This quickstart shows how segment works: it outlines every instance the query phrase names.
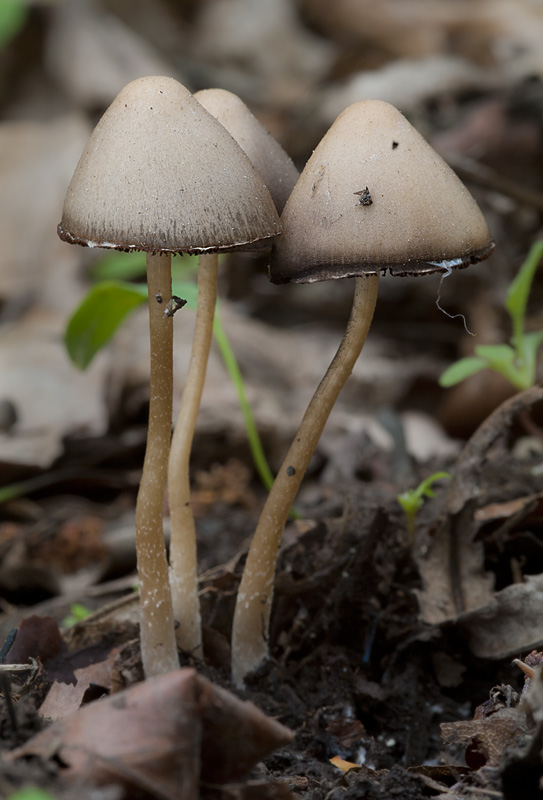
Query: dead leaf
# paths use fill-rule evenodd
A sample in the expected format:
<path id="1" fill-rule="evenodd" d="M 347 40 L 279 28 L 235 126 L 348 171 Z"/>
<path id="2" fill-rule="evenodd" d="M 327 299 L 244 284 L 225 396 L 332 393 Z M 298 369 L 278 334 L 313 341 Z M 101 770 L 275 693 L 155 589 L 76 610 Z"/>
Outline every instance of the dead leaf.
<path id="1" fill-rule="evenodd" d="M 527 511 L 531 512 L 540 506 L 543 501 L 543 493 L 538 493 L 518 498 L 502 503 L 491 503 L 475 511 L 474 516 L 474 520 L 478 522 L 486 522 L 492 520 L 507 519 L 520 513 L 525 515 Z"/>
<path id="2" fill-rule="evenodd" d="M 490 659 L 500 659 L 512 657 L 520 652 L 543 647 L 543 617 L 541 613 L 543 606 L 543 575 L 531 576 L 527 575 L 524 583 L 511 585 L 496 593 L 487 604 L 460 615 L 456 621 L 464 634 L 471 651 L 476 657 Z"/>
<path id="3" fill-rule="evenodd" d="M 30 615 L 21 620 L 13 643 L 4 659 L 5 664 L 26 664 L 30 658 L 39 659 L 43 662 L 59 653 L 62 643 L 62 638 L 56 621 L 50 616 Z"/>
<path id="4" fill-rule="evenodd" d="M 245 81 L 245 96 L 251 87 L 262 96 L 299 101 L 327 71 L 331 65 L 334 53 L 334 46 L 324 39 L 316 36 L 300 23 L 294 7 L 286 0 L 222 0 L 222 2 L 202 5 L 198 16 L 193 45 L 200 59 L 217 68 L 236 74 L 240 58 L 249 68 L 251 82 Z M 273 45 L 281 41 L 280 49 Z"/>
<path id="5" fill-rule="evenodd" d="M 517 749 L 525 744 L 529 733 L 529 727 L 525 714 L 515 708 L 504 708 L 484 719 L 446 723 L 441 723 L 441 729 L 443 741 L 446 747 L 460 746 L 466 750 L 466 760 L 469 766 L 477 769 L 483 766 L 500 766 L 507 751 Z"/>
<path id="6" fill-rule="evenodd" d="M 281 724 L 269 718 L 252 703 L 242 701 L 227 691 L 198 676 L 193 669 L 185 668 L 172 673 L 145 681 L 107 698 L 89 704 L 35 736 L 24 745 L 8 755 L 10 760 L 34 755 L 58 759 L 65 767 L 65 776 L 96 785 L 116 783 L 160 793 L 160 797 L 189 799 L 198 797 L 198 779 L 210 783 L 225 783 L 243 778 L 252 766 L 276 748 L 291 741 L 294 735 Z"/>
<path id="7" fill-rule="evenodd" d="M 81 116 L 69 115 L 47 123 L 29 122 L 4 122 L 0 126 L 0 238 L 2 245 L 0 252 L 0 282 L 2 298 L 18 302 L 39 299 L 42 305 L 54 309 L 64 309 L 66 315 L 79 298 L 81 282 L 78 267 L 81 257 L 80 248 L 70 248 L 60 241 L 56 232 L 67 187 L 89 133 L 88 122 Z"/>
<path id="8" fill-rule="evenodd" d="M 495 78 L 464 58 L 447 54 L 438 53 L 421 58 L 411 58 L 399 59 L 388 62 L 378 69 L 369 69 L 354 73 L 342 84 L 335 83 L 323 92 L 323 98 L 316 111 L 318 123 L 328 128 L 343 110 L 352 103 L 368 99 L 379 99 L 389 102 L 407 114 L 445 93 L 456 93 L 475 88 L 479 89 L 497 83 Z"/>
<path id="9" fill-rule="evenodd" d="M 47 66 L 58 83 L 75 102 L 84 107 L 93 109 L 107 106 L 127 83 L 144 75 L 172 75 L 172 67 L 160 58 L 150 45 L 105 8 L 87 0 L 72 0 L 68 5 L 53 9 L 45 57 Z"/>
<path id="10" fill-rule="evenodd" d="M 361 765 L 351 762 L 343 760 L 340 756 L 334 756 L 328 760 L 336 767 L 345 773 L 353 769 L 360 769 Z"/>
<path id="11" fill-rule="evenodd" d="M 293 733 L 278 722 L 268 717 L 250 701 L 242 701 L 230 692 L 198 676 L 197 685 L 197 700 L 202 722 L 201 766 L 201 779 L 209 783 L 226 783 L 238 780 L 246 775 L 255 764 L 275 749 L 292 741 Z"/>
<path id="12" fill-rule="evenodd" d="M 116 658 L 121 650 L 120 645 L 109 652 L 107 659 L 74 670 L 75 683 L 69 683 L 54 681 L 46 697 L 39 710 L 40 716 L 46 719 L 57 721 L 65 718 L 79 709 L 84 701 L 86 694 L 91 686 L 101 689 L 100 695 L 106 694 L 111 688 L 111 672 Z"/>
<path id="13" fill-rule="evenodd" d="M 37 754 L 45 758 L 57 757 L 65 767 L 64 774 L 68 777 L 93 785 L 121 784 L 132 788 L 145 789 L 153 787 L 164 797 L 198 798 L 199 752 L 201 725 L 196 704 L 196 673 L 190 669 L 185 669 L 136 685 L 123 692 L 85 706 L 64 720 L 55 723 L 31 739 L 22 747 L 10 753 L 10 760 Z"/>
<path id="14" fill-rule="evenodd" d="M 446 516 L 433 538 L 426 553 L 418 560 L 424 588 L 418 594 L 422 618 L 428 623 L 437 624 L 456 619 L 463 615 L 480 610 L 479 618 L 493 616 L 497 604 L 493 592 L 493 575 L 485 571 L 483 543 L 474 539 L 477 529 L 473 518 L 483 495 L 485 473 L 500 456 L 505 457 L 510 451 L 510 438 L 513 425 L 521 414 L 532 411 L 535 406 L 543 401 L 543 387 L 534 387 L 502 403 L 478 429 L 465 446 L 457 461 L 455 471 L 447 493 Z"/>
<path id="15" fill-rule="evenodd" d="M 0 329 L 0 398 L 10 398 L 17 412 L 19 422 L 6 434 L 0 434 L 0 464 L 47 468 L 63 451 L 63 439 L 71 435 L 99 435 L 105 432 L 108 422 L 108 413 L 103 394 L 108 358 L 102 353 L 85 373 L 75 369 L 66 354 L 62 339 L 69 308 L 62 312 L 33 307 L 20 319 Z"/>

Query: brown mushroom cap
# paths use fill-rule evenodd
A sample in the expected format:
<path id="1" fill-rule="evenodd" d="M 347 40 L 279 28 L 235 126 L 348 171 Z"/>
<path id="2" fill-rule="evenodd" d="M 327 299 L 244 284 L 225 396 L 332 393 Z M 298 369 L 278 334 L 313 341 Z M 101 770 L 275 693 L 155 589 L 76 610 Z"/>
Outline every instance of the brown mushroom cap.
<path id="1" fill-rule="evenodd" d="M 165 77 L 148 77 L 133 81 L 122 90 L 102 117 L 90 137 L 68 188 L 61 222 L 58 229 L 59 236 L 68 242 L 108 248 L 154 252 L 184 252 L 195 253 L 228 249 L 274 236 L 280 229 L 277 213 L 270 195 L 249 159 L 221 124 L 197 102 L 189 91 L 174 79 Z"/>
<path id="2" fill-rule="evenodd" d="M 458 177 L 397 109 L 383 101 L 367 100 L 350 105 L 337 119 L 314 151 L 289 198 L 281 218 L 283 232 L 273 246 L 270 278 L 274 283 L 303 282 L 372 274 L 388 269 L 395 275 L 431 273 L 452 267 L 464 266 L 487 257 L 494 247 L 486 223 L 476 203 Z"/>
<path id="3" fill-rule="evenodd" d="M 236 95 L 226 90 L 214 88 L 196 92 L 194 96 L 228 131 L 247 155 L 265 183 L 280 214 L 299 176 L 299 172 L 291 159 L 282 147 L 257 119 L 242 100 Z"/>

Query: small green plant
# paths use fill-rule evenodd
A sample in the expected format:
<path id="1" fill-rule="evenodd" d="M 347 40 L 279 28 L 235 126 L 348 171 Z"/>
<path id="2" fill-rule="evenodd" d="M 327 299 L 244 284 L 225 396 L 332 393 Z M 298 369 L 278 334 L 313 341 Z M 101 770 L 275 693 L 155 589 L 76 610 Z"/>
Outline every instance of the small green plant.
<path id="1" fill-rule="evenodd" d="M 28 7 L 27 3 L 20 0 L 0 0 L 0 50 L 10 42 L 22 28 L 26 21 L 28 14 Z"/>
<path id="2" fill-rule="evenodd" d="M 483 369 L 491 369 L 503 375 L 516 389 L 523 391 L 534 385 L 536 378 L 537 352 L 543 340 L 543 331 L 526 333 L 524 329 L 527 303 L 535 272 L 543 255 L 543 242 L 536 242 L 532 247 L 526 259 L 509 288 L 506 299 L 505 307 L 510 316 L 512 324 L 512 334 L 509 344 L 481 345 L 475 347 L 475 356 L 461 359 L 449 367 L 442 375 L 439 382 L 442 387 L 450 387 Z"/>
<path id="3" fill-rule="evenodd" d="M 79 369 L 86 369 L 94 357 L 110 340 L 129 313 L 147 301 L 147 286 L 133 281 L 145 275 L 145 254 L 130 253 L 128 259 L 124 253 L 114 252 L 100 259 L 93 272 L 93 278 L 98 281 L 87 293 L 68 321 L 65 333 L 65 344 L 71 360 Z M 269 490 L 274 478 L 267 462 L 246 392 L 240 369 L 223 326 L 217 305 L 214 323 L 213 332 L 227 371 L 237 394 L 255 467 L 264 486 Z M 172 265 L 173 279 L 172 288 L 173 294 L 183 298 L 188 309 L 195 310 L 197 302 L 197 287 L 188 277 L 196 271 L 196 258 L 191 255 L 173 259 Z"/>
<path id="4" fill-rule="evenodd" d="M 36 787 L 28 786 L 17 791 L 6 798 L 6 800 L 55 800 L 54 796 L 48 792 Z"/>
<path id="5" fill-rule="evenodd" d="M 445 479 L 450 479 L 451 475 L 446 472 L 436 472 L 424 480 L 414 489 L 410 489 L 397 496 L 397 500 L 405 512 L 408 532 L 411 542 L 414 542 L 416 517 L 426 498 L 434 497 L 435 493 L 432 487 L 435 482 Z"/>
<path id="6" fill-rule="evenodd" d="M 78 603 L 74 603 L 70 605 L 70 612 L 62 621 L 62 626 L 66 628 L 70 627 L 90 616 L 93 612 L 82 604 Z"/>

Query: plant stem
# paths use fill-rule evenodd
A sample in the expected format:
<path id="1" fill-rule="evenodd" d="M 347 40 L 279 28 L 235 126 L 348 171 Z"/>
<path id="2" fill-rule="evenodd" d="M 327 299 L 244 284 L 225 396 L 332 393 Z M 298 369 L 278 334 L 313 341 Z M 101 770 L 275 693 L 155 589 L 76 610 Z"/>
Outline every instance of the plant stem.
<path id="1" fill-rule="evenodd" d="M 536 269 L 543 255 L 543 241 L 538 241 L 533 244 L 519 272 L 509 288 L 506 306 L 511 316 L 513 331 L 512 340 L 518 356 L 522 362 L 522 341 L 524 333 L 524 324 L 528 299 Z"/>
<path id="2" fill-rule="evenodd" d="M 268 635 L 276 560 L 282 534 L 289 511 L 337 397 L 350 374 L 365 342 L 371 323 L 377 297 L 379 275 L 356 278 L 353 306 L 345 334 L 337 352 L 309 405 L 298 431 L 276 478 L 260 517 L 249 551 L 238 593 L 234 616 L 232 638 L 232 676 L 235 684 L 242 687 L 246 674 L 258 667 L 268 654 Z"/>
<path id="3" fill-rule="evenodd" d="M 173 333 L 172 320 L 164 317 L 164 308 L 171 296 L 171 256 L 147 254 L 147 274 L 149 297 L 150 352 L 150 399 L 148 436 L 143 471 L 136 506 L 136 543 L 140 598 L 140 629 L 143 666 L 146 678 L 178 669 L 179 663 L 175 639 L 173 615 L 163 528 L 163 506 L 171 431 L 173 382 Z"/>
<path id="4" fill-rule="evenodd" d="M 243 417 L 249 444 L 254 463 L 259 476 L 265 488 L 269 490 L 273 484 L 274 477 L 267 462 L 249 401 L 246 394 L 242 375 L 234 353 L 231 347 L 217 309 L 214 325 L 214 335 L 230 379 L 236 391 Z"/>
<path id="5" fill-rule="evenodd" d="M 190 485 L 189 464 L 194 432 L 204 384 L 212 336 L 217 290 L 218 254 L 206 254 L 199 257 L 198 278 L 198 300 L 191 356 L 187 377 L 172 441 L 168 471 L 168 477 L 171 523 L 170 562 L 170 579 L 175 620 L 179 623 L 176 634 L 179 647 L 197 656 L 202 657 L 201 627 L 198 593 L 196 539 L 195 524 L 190 499 Z"/>

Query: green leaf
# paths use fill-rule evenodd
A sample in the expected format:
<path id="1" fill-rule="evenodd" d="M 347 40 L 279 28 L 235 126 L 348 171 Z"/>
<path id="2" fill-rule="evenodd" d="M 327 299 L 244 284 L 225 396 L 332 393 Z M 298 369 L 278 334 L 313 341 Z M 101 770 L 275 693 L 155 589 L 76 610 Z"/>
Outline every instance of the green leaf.
<path id="1" fill-rule="evenodd" d="M 39 788 L 30 786 L 19 790 L 14 793 L 9 795 L 5 800 L 55 800 L 54 796 L 47 792 Z"/>
<path id="2" fill-rule="evenodd" d="M 518 388 L 525 389 L 529 388 L 535 384 L 536 377 L 537 357 L 537 352 L 543 341 L 543 331 L 539 331 L 523 335 L 520 341 L 519 351 L 521 364 L 518 369 L 520 382 L 522 385 Z"/>
<path id="3" fill-rule="evenodd" d="M 70 357 L 75 365 L 81 369 L 85 369 L 99 350 L 109 341 L 126 316 L 147 299 L 147 286 L 136 285 L 117 281 L 108 281 L 92 287 L 72 315 L 65 330 L 65 343 Z"/>
<path id="4" fill-rule="evenodd" d="M 433 484 L 439 480 L 449 479 L 452 477 L 450 473 L 443 471 L 433 473 L 433 474 L 420 483 L 416 490 L 421 497 L 434 497 L 435 493 L 432 488 Z"/>
<path id="5" fill-rule="evenodd" d="M 415 530 L 415 523 L 417 514 L 424 502 L 424 498 L 430 498 L 436 496 L 432 488 L 434 482 L 444 479 L 450 479 L 451 475 L 444 471 L 434 473 L 424 480 L 414 489 L 409 489 L 397 496 L 397 501 L 401 506 L 406 516 L 408 533 L 412 542 L 414 540 Z"/>
<path id="6" fill-rule="evenodd" d="M 21 30 L 25 23 L 28 15 L 28 9 L 27 4 L 18 0 L 0 0 L 0 50 Z"/>
<path id="7" fill-rule="evenodd" d="M 186 308 L 195 311 L 197 307 L 198 293 L 198 288 L 196 284 L 185 281 L 178 281 L 174 280 L 172 284 L 172 294 L 180 297 L 186 301 Z"/>
<path id="8" fill-rule="evenodd" d="M 494 344 L 490 345 L 480 345 L 475 347 L 475 352 L 477 356 L 488 361 L 491 368 L 496 368 L 496 365 L 508 365 L 514 363 L 516 356 L 515 350 L 509 344 Z"/>
<path id="9" fill-rule="evenodd" d="M 112 250 L 96 262 L 91 271 L 93 281 L 118 280 L 146 280 L 146 252 L 125 252 Z M 172 274 L 175 280 L 183 280 L 188 274 L 197 272 L 197 256 L 183 255 L 179 256 L 175 255 L 172 261 Z"/>
<path id="10" fill-rule="evenodd" d="M 189 276 L 196 276 L 198 268 L 198 256 L 196 255 L 182 254 L 184 255 L 176 255 L 172 260 L 172 277 L 174 281 L 185 280 Z"/>
<path id="11" fill-rule="evenodd" d="M 94 281 L 118 280 L 123 280 L 127 281 L 137 279 L 141 279 L 145 280 L 146 274 L 146 254 L 142 252 L 127 253 L 118 251 L 111 251 L 106 255 L 99 259 L 93 267 L 91 273 Z"/>
<path id="12" fill-rule="evenodd" d="M 486 359 L 488 368 L 492 369 L 501 374 L 516 388 L 520 390 L 525 390 L 530 385 L 526 362 L 522 350 L 522 344 L 525 337 L 523 336 L 520 341 L 521 345 L 521 350 L 514 349 L 509 345 L 504 344 L 488 345 L 482 345 L 474 348 L 477 355 Z"/>
<path id="13" fill-rule="evenodd" d="M 70 612 L 62 621 L 62 626 L 66 628 L 70 627 L 87 618 L 92 614 L 92 611 L 80 603 L 74 603 L 70 605 Z"/>
<path id="14" fill-rule="evenodd" d="M 488 368 L 488 362 L 482 358 L 468 357 L 459 360 L 446 369 L 444 373 L 440 376 L 439 381 L 440 386 L 447 388 L 457 384 L 472 375 L 483 369 Z"/>

